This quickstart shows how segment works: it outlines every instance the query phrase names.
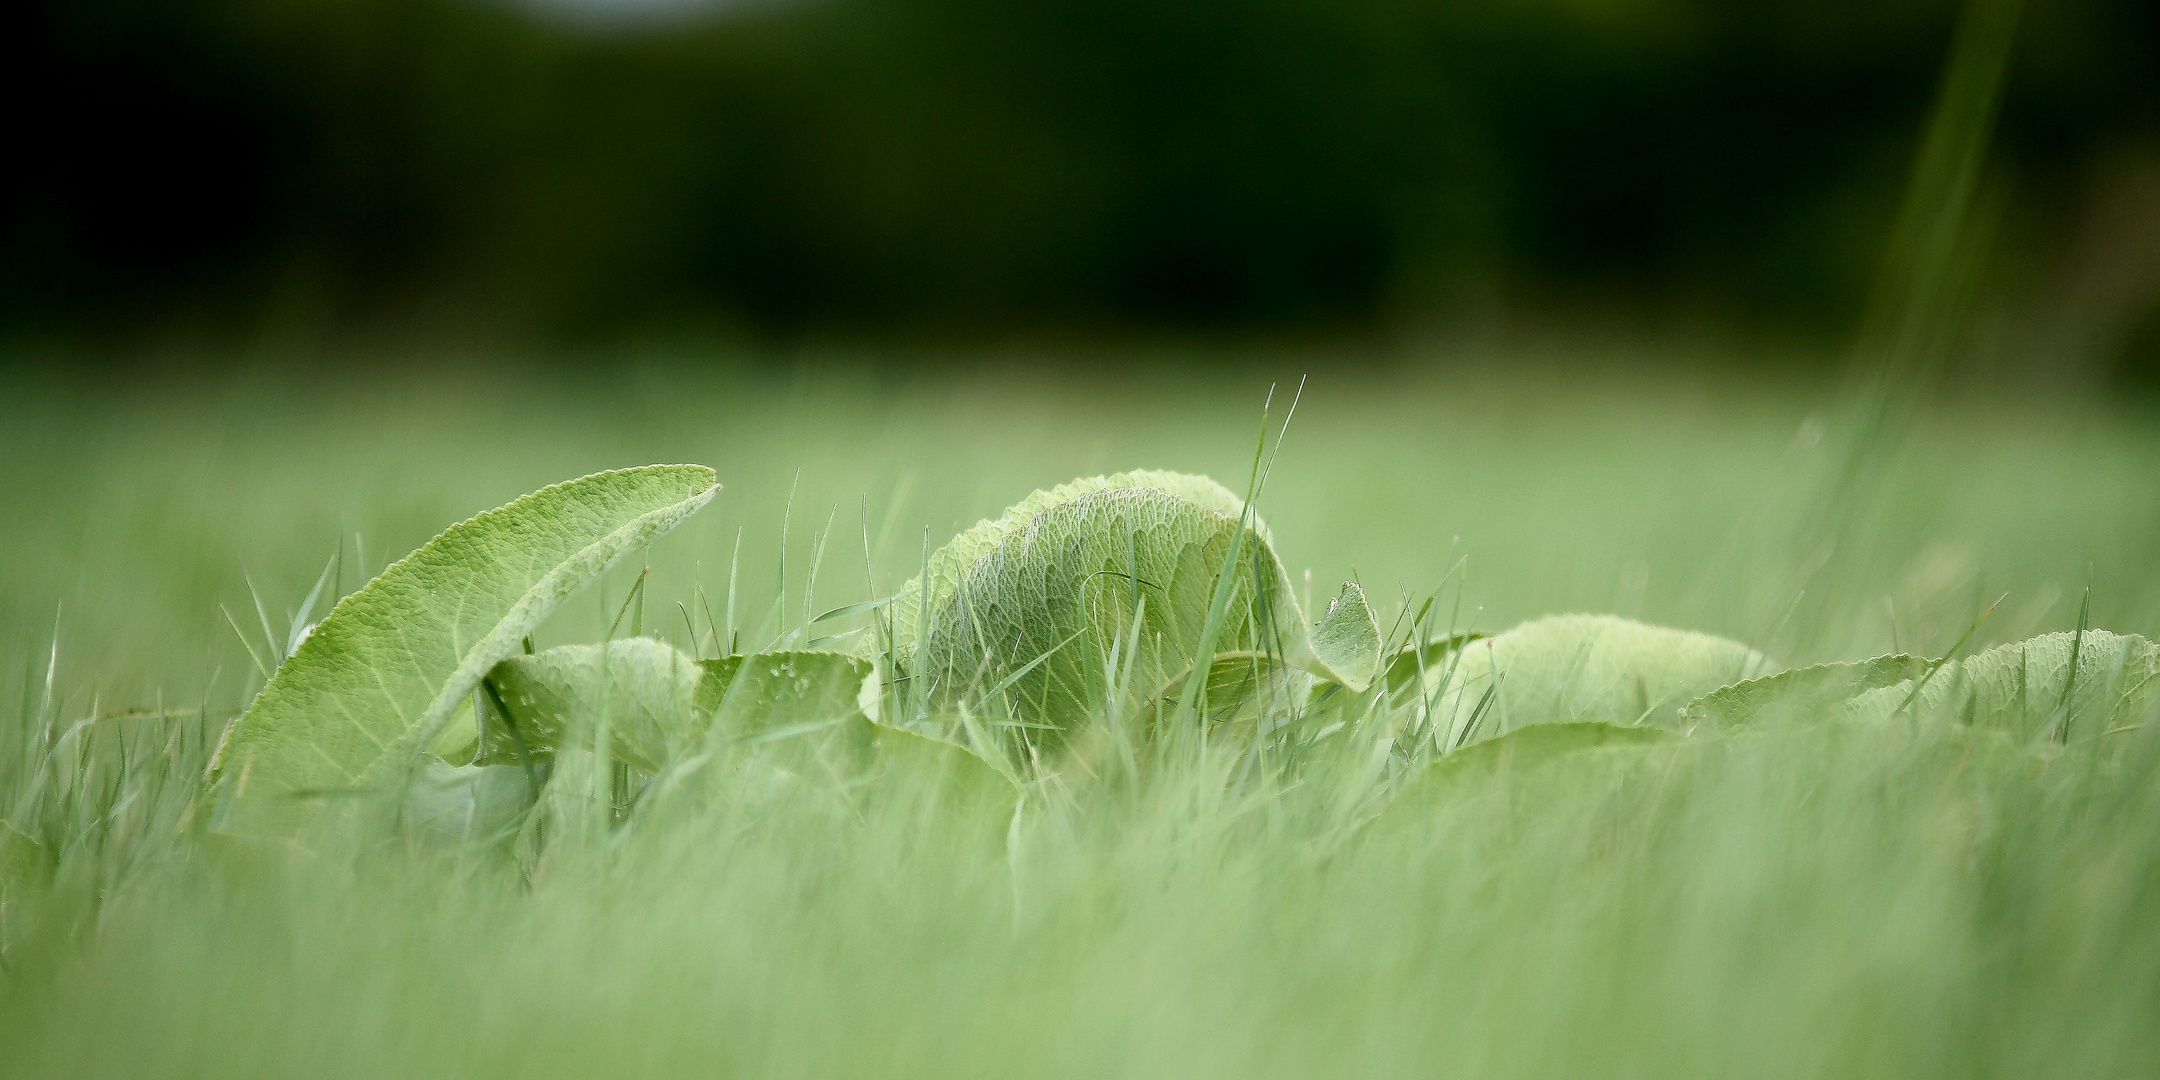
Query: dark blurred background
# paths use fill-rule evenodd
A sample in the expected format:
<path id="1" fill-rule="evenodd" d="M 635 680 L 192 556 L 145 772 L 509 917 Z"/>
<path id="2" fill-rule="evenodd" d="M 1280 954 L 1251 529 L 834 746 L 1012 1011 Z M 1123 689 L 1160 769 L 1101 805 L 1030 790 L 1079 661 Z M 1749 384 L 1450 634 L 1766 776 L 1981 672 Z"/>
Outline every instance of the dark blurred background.
<path id="1" fill-rule="evenodd" d="M 1383 340 L 1562 323 L 1818 347 L 1848 339 L 1878 267 L 1957 15 L 1944 0 L 569 0 L 42 0 L 6 49 L 15 110 L 0 236 L 0 330 L 17 343 L 324 340 L 348 336 L 569 345 L 663 335 L 719 340 L 892 342 L 1302 334 Z M 1995 352 L 2063 377 L 2137 386 L 2160 367 L 2160 5 L 2148 0 L 2034 0 L 2022 25 L 1979 203 L 1992 237 L 1977 316 Z"/>

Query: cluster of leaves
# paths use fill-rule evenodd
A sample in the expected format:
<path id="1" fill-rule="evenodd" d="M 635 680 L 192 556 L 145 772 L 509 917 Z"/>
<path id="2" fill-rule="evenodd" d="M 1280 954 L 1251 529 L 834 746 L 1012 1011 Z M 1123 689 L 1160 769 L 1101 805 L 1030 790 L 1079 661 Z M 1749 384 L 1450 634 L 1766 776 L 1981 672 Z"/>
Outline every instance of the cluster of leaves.
<path id="1" fill-rule="evenodd" d="M 1307 617 L 1250 503 L 1204 477 L 1145 471 L 1081 480 L 1036 494 L 925 558 L 922 573 L 894 596 L 840 610 L 872 622 L 854 653 L 802 649 L 704 658 L 642 636 L 533 652 L 529 634 L 570 593 L 701 507 L 718 490 L 712 471 L 696 466 L 658 466 L 586 477 L 537 492 L 450 529 L 343 601 L 295 648 L 215 752 L 208 798 L 217 831 L 321 846 L 345 837 L 382 835 L 514 848 L 530 864 L 567 839 L 633 836 L 650 816 L 717 811 L 763 792 L 818 790 L 859 813 L 914 814 L 957 801 L 1020 812 L 1032 797 L 1081 776 L 1135 775 L 1166 754 L 1212 753 L 1238 765 L 1236 777 L 1333 784 L 1341 823 L 1351 827 L 1478 771 L 1539 769 L 1564 760 L 1594 770 L 1663 742 L 1791 723 L 1884 725 L 1902 716 L 1952 717 L 2005 741 L 2102 741 L 2143 725 L 2160 698 L 2160 647 L 2097 629 L 2050 635 L 1952 661 L 1898 656 L 1788 670 L 1739 642 L 1603 616 L 1547 617 L 1490 637 L 1438 625 L 1430 599 L 1384 634 L 1360 585 L 1348 582 L 1317 619 Z"/>

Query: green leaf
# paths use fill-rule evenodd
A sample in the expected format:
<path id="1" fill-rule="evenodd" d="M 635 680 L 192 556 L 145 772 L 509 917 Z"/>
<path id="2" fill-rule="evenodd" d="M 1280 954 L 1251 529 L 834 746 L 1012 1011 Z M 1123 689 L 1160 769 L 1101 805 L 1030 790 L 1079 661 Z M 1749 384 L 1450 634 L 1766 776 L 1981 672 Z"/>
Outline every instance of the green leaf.
<path id="1" fill-rule="evenodd" d="M 1345 582 L 1338 597 L 1330 602 L 1328 609 L 1311 634 L 1310 647 L 1313 656 L 1323 668 L 1321 672 L 1355 692 L 1363 692 L 1379 672 L 1382 662 L 1380 633 L 1368 606 L 1362 588 L 1354 582 Z"/>
<path id="2" fill-rule="evenodd" d="M 590 748 L 593 728 L 605 715 L 611 735 L 612 757 L 650 774 L 698 748 L 711 710 L 697 710 L 701 687 L 709 671 L 678 648 L 645 638 L 629 638 L 600 644 L 570 645 L 508 658 L 492 668 L 487 679 L 529 751 L 567 746 Z M 518 764 L 521 760 L 507 734 L 488 739 L 480 764 Z"/>
<path id="3" fill-rule="evenodd" d="M 874 735 L 870 727 L 879 699 L 877 669 L 870 660 L 831 652 L 778 652 L 741 657 L 717 704 L 706 739 L 708 749 L 722 750 L 728 744 L 758 748 L 798 773 L 826 777 L 842 777 L 863 771 L 874 757 Z"/>
<path id="4" fill-rule="evenodd" d="M 481 718 L 474 713 L 474 704 L 479 695 L 469 695 L 458 706 L 428 748 L 428 753 L 445 763 L 455 766 L 490 763 L 477 760 L 487 750 L 487 741 Z"/>
<path id="5" fill-rule="evenodd" d="M 920 683 L 910 689 L 936 708 L 963 702 L 978 715 L 1002 715 L 1047 726 L 1030 737 L 1039 746 L 1053 746 L 1087 717 L 1104 693 L 1097 664 L 1117 643 L 1132 665 L 1134 688 L 1158 687 L 1193 665 L 1219 578 L 1245 510 L 1240 499 L 1208 478 L 1171 473 L 1137 472 L 1080 480 L 1029 496 L 998 519 L 981 522 L 931 556 L 926 575 L 905 587 L 890 607 L 889 638 L 898 673 Z M 1256 520 L 1240 566 L 1216 652 L 1282 651 L 1303 639 L 1287 577 Z M 1135 609 L 1142 611 L 1138 641 L 1123 641 L 1132 635 Z M 1010 695 L 987 693 L 1004 684 Z"/>
<path id="6" fill-rule="evenodd" d="M 1443 736 L 1453 745 L 1538 724 L 1599 721 L 1623 725 L 1679 723 L 1682 705 L 1709 691 L 1774 670 L 1774 664 L 1743 644 L 1710 635 L 1652 626 L 1612 616 L 1567 615 L 1539 619 L 1462 648 L 1459 663 L 1427 670 L 1429 679 L 1447 679 L 1436 698 Z"/>
<path id="7" fill-rule="evenodd" d="M 2160 702 L 2160 647 L 2143 637 L 2090 630 L 2050 634 L 1995 648 L 1946 665 L 1928 675 L 1863 693 L 1848 705 L 1851 716 L 1878 720 L 1907 711 L 1914 715 L 1953 719 L 1971 726 L 1998 729 L 2015 736 L 2081 741 L 2134 730 L 2152 721 Z"/>
<path id="8" fill-rule="evenodd" d="M 594 475 L 550 487 L 455 525 L 339 603 L 279 669 L 227 736 L 213 765 L 221 788 L 219 828 L 293 836 L 332 806 L 351 807 L 370 801 L 311 796 L 380 790 L 399 784 L 486 671 L 519 651 L 520 640 L 563 601 L 627 552 L 649 543 L 703 506 L 717 490 L 712 470 L 699 466 L 656 466 Z"/>
<path id="9" fill-rule="evenodd" d="M 695 661 L 702 673 L 694 701 L 693 707 L 696 714 L 705 718 L 709 726 L 710 717 L 717 712 L 745 658 L 740 654 Z"/>
<path id="10" fill-rule="evenodd" d="M 1923 672 L 1928 661 L 1910 655 L 1892 654 L 1854 662 L 1839 662 L 1794 669 L 1729 685 L 1696 698 L 1685 707 L 1683 724 L 1731 727 L 1765 721 L 1843 716 L 1843 704 L 1862 692 L 1908 681 Z"/>

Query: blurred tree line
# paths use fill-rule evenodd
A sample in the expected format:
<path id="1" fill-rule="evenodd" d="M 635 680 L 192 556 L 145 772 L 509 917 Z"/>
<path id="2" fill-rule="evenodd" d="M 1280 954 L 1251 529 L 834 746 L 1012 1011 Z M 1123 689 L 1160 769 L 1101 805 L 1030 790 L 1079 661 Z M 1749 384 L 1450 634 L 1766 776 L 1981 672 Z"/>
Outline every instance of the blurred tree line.
<path id="1" fill-rule="evenodd" d="M 393 318 L 579 337 L 657 326 L 722 327 L 771 334 L 967 332 L 1050 326 L 1273 328 L 1440 323 L 1502 309 L 1648 311 L 1812 336 L 1844 334 L 1874 271 L 1956 15 L 1948 0 L 739 0 L 636 13 L 625 0 L 35 0 L 10 68 L 20 153 L 6 173 L 0 314 L 13 327 L 250 325 L 265 320 L 339 326 Z M 2105 309 L 2107 349 L 2135 351 L 2160 284 L 2160 240 L 2122 242 L 2160 221 L 2153 150 L 2160 127 L 2160 5 L 2148 0 L 2035 0 L 2027 10 L 1991 167 L 2005 276 L 2041 299 L 2076 293 Z"/>

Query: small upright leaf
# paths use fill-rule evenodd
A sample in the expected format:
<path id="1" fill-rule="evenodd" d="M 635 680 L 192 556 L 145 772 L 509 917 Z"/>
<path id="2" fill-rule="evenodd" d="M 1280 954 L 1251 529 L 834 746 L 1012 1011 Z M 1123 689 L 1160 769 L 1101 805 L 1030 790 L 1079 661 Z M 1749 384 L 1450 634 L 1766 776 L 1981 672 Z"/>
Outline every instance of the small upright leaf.
<path id="1" fill-rule="evenodd" d="M 1739 642 L 1703 634 L 1652 626 L 1612 616 L 1567 615 L 1539 619 L 1462 648 L 1459 663 L 1428 670 L 1428 679 L 1446 679 L 1436 698 L 1443 736 L 1455 745 L 1537 724 L 1597 721 L 1626 725 L 1646 723 L 1677 724 L 1683 704 L 1712 690 L 1771 671 L 1774 664 Z"/>
<path id="2" fill-rule="evenodd" d="M 1726 686 L 1692 700 L 1685 709 L 1683 723 L 1687 726 L 1709 725 L 1728 727 L 1767 721 L 1842 716 L 1844 703 L 1862 692 L 1907 681 L 1924 672 L 1926 660 L 1899 653 L 1853 662 L 1839 662 L 1794 669 Z"/>
<path id="3" fill-rule="evenodd" d="M 488 669 L 519 651 L 520 640 L 562 602 L 627 552 L 649 543 L 703 506 L 717 490 L 712 470 L 699 466 L 654 466 L 595 475 L 549 487 L 452 527 L 339 603 L 277 671 L 221 745 L 214 767 L 221 790 L 220 829 L 293 836 L 331 805 L 351 807 L 368 801 L 318 796 L 382 789 L 402 779 Z"/>
<path id="4" fill-rule="evenodd" d="M 1310 646 L 1313 657 L 1325 668 L 1324 673 L 1355 692 L 1363 692 L 1380 670 L 1382 645 L 1378 628 L 1367 604 L 1362 588 L 1354 582 L 1345 582 L 1339 596 L 1330 603 L 1326 613 L 1311 634 Z"/>

